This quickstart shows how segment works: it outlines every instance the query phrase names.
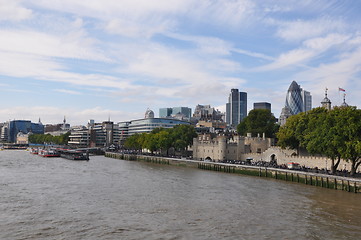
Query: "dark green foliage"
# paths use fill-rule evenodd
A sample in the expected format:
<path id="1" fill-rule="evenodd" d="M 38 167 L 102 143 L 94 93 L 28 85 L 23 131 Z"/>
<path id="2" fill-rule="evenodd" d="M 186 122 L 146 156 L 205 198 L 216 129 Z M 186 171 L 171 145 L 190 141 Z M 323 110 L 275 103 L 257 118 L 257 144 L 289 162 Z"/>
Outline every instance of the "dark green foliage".
<path id="1" fill-rule="evenodd" d="M 68 142 L 70 134 L 70 132 L 68 132 L 59 136 L 55 136 L 48 134 L 31 134 L 29 137 L 29 141 L 30 143 L 39 144 L 53 144 L 66 145 Z"/>
<path id="2" fill-rule="evenodd" d="M 246 134 L 251 132 L 252 136 L 256 136 L 258 134 L 262 135 L 264 132 L 266 135 L 266 137 L 274 137 L 278 129 L 279 124 L 276 124 L 276 119 L 270 111 L 266 109 L 255 109 L 250 111 L 247 117 L 243 119 L 243 120 L 237 127 L 237 132 L 241 135 L 246 135 Z"/>
<path id="3" fill-rule="evenodd" d="M 183 151 L 187 149 L 188 146 L 192 145 L 193 141 L 193 138 L 197 137 L 195 130 L 192 126 L 188 125 L 178 125 L 173 128 L 169 129 L 165 129 L 159 128 L 155 129 L 150 133 L 136 134 L 129 137 L 125 142 L 125 147 L 129 149 L 147 149 L 152 152 L 159 150 L 160 151 L 165 151 L 168 155 L 168 151 L 170 148 L 174 148 L 179 151 Z"/>
<path id="4" fill-rule="evenodd" d="M 295 149 L 302 147 L 312 154 L 321 154 L 331 159 L 331 170 L 334 173 L 338 166 L 341 158 L 351 162 L 351 175 L 353 175 L 358 167 L 361 163 L 361 110 L 351 107 L 336 107 L 329 111 L 323 108 L 316 108 L 310 111 L 293 116 L 289 118 L 284 126 L 282 126 L 277 134 L 278 139 L 278 143 L 282 148 L 289 147 Z"/>

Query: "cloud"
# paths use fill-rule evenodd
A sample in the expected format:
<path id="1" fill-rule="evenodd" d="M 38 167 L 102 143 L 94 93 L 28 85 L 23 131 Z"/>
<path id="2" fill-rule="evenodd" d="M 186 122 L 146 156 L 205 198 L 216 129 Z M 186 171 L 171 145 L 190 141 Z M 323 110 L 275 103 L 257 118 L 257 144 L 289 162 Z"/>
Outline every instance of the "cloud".
<path id="1" fill-rule="evenodd" d="M 104 23 L 100 25 L 105 27 L 109 33 L 120 34 L 128 37 L 143 36 L 149 37 L 157 33 L 163 33 L 167 32 L 171 29 L 177 28 L 183 18 L 190 19 L 191 22 L 207 24 L 219 26 L 236 27 L 244 26 L 248 22 L 252 22 L 249 17 L 253 14 L 255 6 L 253 2 L 248 0 L 224 1 L 220 1 L 206 0 L 202 1 L 190 0 L 170 0 L 166 1 L 130 0 L 117 1 L 115 0 L 105 0 L 101 2 L 94 0 L 90 0 L 85 2 L 81 0 L 55 0 L 51 1 L 41 0 L 31 0 L 31 4 L 43 9 L 49 9 L 60 12 L 66 12 L 78 16 L 87 17 L 97 19 Z"/>
<path id="2" fill-rule="evenodd" d="M 303 44 L 299 48 L 291 50 L 285 53 L 282 53 L 274 62 L 254 69 L 256 71 L 269 71 L 287 67 L 294 67 L 299 66 L 306 67 L 308 66 L 302 65 L 309 61 L 313 60 L 326 51 L 333 47 L 346 42 L 350 37 L 345 35 L 335 34 L 330 34 L 325 37 L 321 37 L 317 38 L 309 39 L 303 42 Z"/>
<path id="3" fill-rule="evenodd" d="M 126 121 L 132 119 L 136 119 L 141 118 L 144 113 L 137 112 L 129 113 L 121 111 L 106 109 L 101 107 L 97 107 L 85 109 L 71 108 L 63 108 L 43 106 L 14 106 L 7 108 L 0 108 L 0 116 L 6 116 L 6 119 L 0 119 L 1 122 L 17 119 L 30 120 L 37 123 L 40 117 L 42 123 L 44 124 L 53 123 L 51 124 L 62 123 L 64 116 L 66 116 L 66 121 L 72 125 L 86 125 L 88 119 L 93 119 L 97 122 L 105 121 L 109 118 L 116 123 L 119 121 Z"/>
<path id="4" fill-rule="evenodd" d="M 173 26 L 173 22 L 169 20 L 165 20 L 157 18 L 156 19 L 152 18 L 146 25 L 141 22 L 137 22 L 130 20 L 126 19 L 122 19 L 116 18 L 118 19 L 113 19 L 108 22 L 105 26 L 106 32 L 113 34 L 117 34 L 129 37 L 131 38 L 140 37 L 151 38 L 155 33 L 167 32 Z"/>
<path id="5" fill-rule="evenodd" d="M 0 74 L 14 77 L 23 78 L 23 77 L 36 79 L 44 81 L 68 83 L 74 85 L 98 87 L 109 88 L 124 89 L 133 87 L 130 81 L 120 79 L 115 77 L 99 74 L 92 73 L 86 74 L 72 72 L 68 70 L 66 66 L 55 61 L 51 58 L 39 56 L 31 54 L 26 54 L 3 52 L 0 51 Z"/>
<path id="6" fill-rule="evenodd" d="M 78 91 L 69 90 L 65 89 L 54 89 L 55 92 L 63 93 L 67 94 L 76 95 L 82 95 L 82 93 Z"/>
<path id="7" fill-rule="evenodd" d="M 28 19 L 32 17 L 32 10 L 31 10 L 20 5 L 18 0 L 10 0 L 12 1 L 4 0 L 0 0 L 0 22 L 3 21 L 20 21 Z"/>
<path id="8" fill-rule="evenodd" d="M 293 21 L 283 21 L 271 20 L 268 22 L 279 27 L 275 35 L 287 41 L 301 41 L 306 39 L 318 37 L 327 34 L 334 32 L 338 32 L 343 33 L 347 26 L 347 25 L 344 21 L 329 17 L 322 17 L 317 19 L 307 20 L 300 19 Z"/>
<path id="9" fill-rule="evenodd" d="M 268 56 L 264 54 L 250 51 L 246 50 L 233 48 L 232 51 L 237 53 L 246 55 L 252 57 L 261 59 L 266 60 L 274 61 L 275 59 L 274 57 Z"/>
<path id="10" fill-rule="evenodd" d="M 22 53 L 38 55 L 50 57 L 69 58 L 82 59 L 100 61 L 108 61 L 110 60 L 99 51 L 97 51 L 96 42 L 90 38 L 87 38 L 81 31 L 75 32 L 70 32 L 64 35 L 55 35 L 29 30 L 0 30 L 0 51 L 4 51 L 18 53 Z"/>

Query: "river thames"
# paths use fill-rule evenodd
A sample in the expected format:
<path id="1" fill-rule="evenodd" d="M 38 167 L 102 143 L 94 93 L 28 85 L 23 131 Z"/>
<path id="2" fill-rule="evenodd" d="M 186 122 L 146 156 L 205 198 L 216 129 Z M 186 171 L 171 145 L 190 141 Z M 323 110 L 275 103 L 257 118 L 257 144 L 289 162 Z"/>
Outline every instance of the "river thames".
<path id="1" fill-rule="evenodd" d="M 96 156 L 92 156 L 89 162 L 83 161 L 73 161 L 60 158 L 43 158 L 24 151 L 0 151 L 0 239 L 162 239 L 361 239 L 361 194 L 350 193 L 300 184 L 254 177 L 164 165 L 156 165 L 140 162 L 131 162 Z"/>

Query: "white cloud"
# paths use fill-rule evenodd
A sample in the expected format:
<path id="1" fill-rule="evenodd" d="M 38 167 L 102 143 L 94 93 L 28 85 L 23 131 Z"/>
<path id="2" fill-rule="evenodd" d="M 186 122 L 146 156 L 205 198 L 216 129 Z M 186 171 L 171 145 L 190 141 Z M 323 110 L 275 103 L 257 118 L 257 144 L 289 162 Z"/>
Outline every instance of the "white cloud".
<path id="1" fill-rule="evenodd" d="M 31 0 L 32 4 L 44 9 L 50 9 L 61 12 L 67 12 L 78 16 L 94 18 L 103 21 L 107 30 L 112 33 L 119 34 L 130 37 L 141 36 L 149 37 L 156 33 L 164 33 L 171 28 L 176 28 L 179 22 L 180 18 L 189 18 L 193 23 L 200 22 L 219 26 L 236 27 L 246 25 L 246 22 L 252 22 L 249 17 L 254 13 L 255 4 L 251 1 L 247 0 L 223 1 L 203 0 L 205 1 L 187 0 L 150 1 L 146 0 L 124 0 L 120 1 L 112 0 L 105 0 L 100 2 L 97 0 L 90 0 L 85 2 L 81 0 L 55 0 L 51 1 L 43 0 Z"/>
<path id="2" fill-rule="evenodd" d="M 7 108 L 0 108 L 0 116 L 6 117 L 4 119 L 0 119 L 1 122 L 17 119 L 25 120 L 30 120 L 37 123 L 40 117 L 42 123 L 45 124 L 51 123 L 53 124 L 58 123 L 62 123 L 64 116 L 66 116 L 66 121 L 72 125 L 86 125 L 88 119 L 93 119 L 97 122 L 105 121 L 109 118 L 116 123 L 120 121 L 124 121 L 141 118 L 144 113 L 136 112 L 130 113 L 97 107 L 85 109 L 69 108 L 63 108 L 43 106 L 26 106 L 23 107 L 15 106 Z"/>
<path id="3" fill-rule="evenodd" d="M 274 70 L 291 66 L 292 67 L 302 65 L 304 67 L 308 67 L 301 64 L 303 64 L 316 58 L 321 54 L 328 50 L 332 47 L 346 42 L 349 38 L 349 36 L 342 35 L 338 34 L 330 34 L 325 37 L 315 38 L 304 41 L 301 47 L 289 51 L 280 55 L 274 62 L 254 69 L 256 71 L 267 71 Z"/>
<path id="4" fill-rule="evenodd" d="M 308 20 L 304 20 L 300 19 L 293 21 L 284 22 L 275 20 L 271 20 L 268 22 L 279 27 L 276 33 L 277 36 L 288 41 L 298 41 L 317 37 L 333 32 L 342 32 L 346 29 L 347 25 L 344 21 L 333 18 L 327 17 L 317 18 L 319 19 Z"/>
<path id="5" fill-rule="evenodd" d="M 246 55 L 251 57 L 258 58 L 265 60 L 269 60 L 274 61 L 275 59 L 275 58 L 261 53 L 249 51 L 248 50 L 238 49 L 234 48 L 233 50 L 232 48 L 232 51 L 238 53 Z"/>
<path id="6" fill-rule="evenodd" d="M 10 0 L 12 1 L 4 0 L 0 0 L 0 21 L 19 21 L 28 19 L 32 17 L 32 10 L 29 9 L 21 6 L 18 0 Z"/>
<path id="7" fill-rule="evenodd" d="M 156 17 L 144 22 L 148 22 L 145 25 L 142 20 L 137 22 L 136 21 L 127 19 L 121 19 L 119 18 L 110 20 L 106 25 L 105 28 L 109 33 L 122 35 L 133 38 L 138 37 L 142 37 L 149 38 L 153 36 L 154 34 L 159 33 L 166 32 L 170 30 L 174 24 L 172 21 L 159 18 Z"/>
<path id="8" fill-rule="evenodd" d="M 98 74 L 87 74 L 75 73 L 68 71 L 65 66 L 55 61 L 51 58 L 28 54 L 24 54 L 4 52 L 0 52 L 0 74 L 15 77 L 21 77 L 34 78 L 40 80 L 54 82 L 59 82 L 83 86 L 101 87 L 121 89 L 133 88 L 133 87 L 130 81 L 124 80 L 110 76 Z"/>
<path id="9" fill-rule="evenodd" d="M 76 95 L 82 95 L 82 93 L 78 91 L 76 91 L 65 89 L 54 89 L 55 92 L 63 93 L 67 94 Z"/>
<path id="10" fill-rule="evenodd" d="M 96 50 L 95 41 L 84 36 L 83 32 L 71 32 L 67 34 L 58 36 L 34 31 L 24 30 L 0 30 L 0 50 L 10 52 L 32 54 L 50 57 L 72 58 L 103 61 L 110 61 L 101 52 Z"/>

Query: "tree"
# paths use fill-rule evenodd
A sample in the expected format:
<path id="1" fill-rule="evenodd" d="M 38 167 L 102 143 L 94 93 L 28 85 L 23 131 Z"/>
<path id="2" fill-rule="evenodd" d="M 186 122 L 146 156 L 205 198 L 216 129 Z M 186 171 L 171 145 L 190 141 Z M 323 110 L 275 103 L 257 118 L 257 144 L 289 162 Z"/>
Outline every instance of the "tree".
<path id="1" fill-rule="evenodd" d="M 289 118 L 284 126 L 282 126 L 277 134 L 278 140 L 278 144 L 282 147 L 289 147 L 295 149 L 303 147 L 312 154 L 321 154 L 331 159 L 331 172 L 334 174 L 342 158 L 351 163 L 351 175 L 354 175 L 358 167 L 361 163 L 361 111 L 355 107 L 336 107 L 329 111 L 323 108 L 316 108 L 310 111 L 293 116 Z"/>
<path id="2" fill-rule="evenodd" d="M 171 129 L 172 141 L 172 145 L 175 149 L 179 151 L 183 151 L 187 149 L 187 147 L 192 145 L 193 143 L 193 138 L 197 137 L 197 134 L 193 126 L 189 125 L 178 125 Z"/>
<path id="3" fill-rule="evenodd" d="M 336 121 L 336 125 L 338 130 L 338 134 L 342 136 L 342 140 L 344 144 L 341 150 L 341 158 L 342 158 L 351 163 L 351 171 L 350 173 L 352 177 L 355 174 L 357 169 L 361 163 L 361 110 L 354 107 L 340 107 L 335 109 L 340 112 Z"/>
<path id="4" fill-rule="evenodd" d="M 125 142 L 124 145 L 127 149 L 140 150 L 142 147 L 142 145 L 140 141 L 141 139 L 141 135 L 139 134 L 135 134 L 133 135 L 128 137 Z"/>
<path id="5" fill-rule="evenodd" d="M 164 150 L 166 151 L 166 155 L 168 155 L 168 151 L 169 149 L 172 145 L 172 141 L 171 134 L 170 135 L 169 131 L 163 130 L 159 132 L 154 136 L 157 142 L 157 147 L 162 153 L 162 150 Z"/>
<path id="6" fill-rule="evenodd" d="M 66 133 L 59 136 L 53 136 L 50 134 L 31 134 L 29 137 L 29 142 L 32 143 L 42 144 L 47 143 L 51 143 L 64 145 L 68 143 L 69 138 L 70 134 L 70 131 Z"/>
<path id="7" fill-rule="evenodd" d="M 243 119 L 241 123 L 237 126 L 237 132 L 241 135 L 246 135 L 247 133 L 251 133 L 253 137 L 254 136 L 265 133 L 267 137 L 274 137 L 276 132 L 278 131 L 278 124 L 276 124 L 276 119 L 273 115 L 270 110 L 264 109 L 254 109 L 249 112 L 248 116 Z"/>

